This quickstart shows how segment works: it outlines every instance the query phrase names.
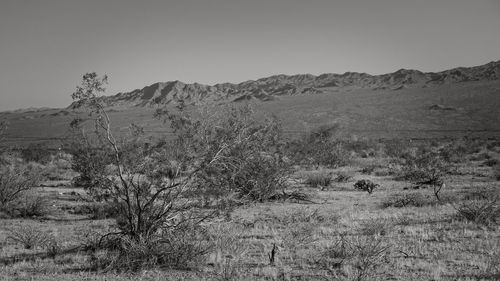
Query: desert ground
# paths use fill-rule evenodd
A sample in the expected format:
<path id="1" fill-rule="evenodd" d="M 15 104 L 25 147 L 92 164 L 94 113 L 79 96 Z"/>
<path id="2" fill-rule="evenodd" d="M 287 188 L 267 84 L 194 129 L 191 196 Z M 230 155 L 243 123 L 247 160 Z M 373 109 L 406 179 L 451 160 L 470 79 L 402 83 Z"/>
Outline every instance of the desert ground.
<path id="1" fill-rule="evenodd" d="M 500 141 L 499 80 L 486 80 L 413 87 L 382 88 L 322 87 L 320 91 L 308 88 L 305 94 L 267 96 L 258 92 L 281 83 L 286 90 L 290 86 L 279 76 L 233 85 L 245 93 L 256 83 L 259 100 L 244 95 L 242 100 L 226 100 L 200 106 L 194 103 L 180 106 L 173 97 L 162 106 L 123 105 L 121 100 L 147 102 L 158 94 L 190 94 L 194 88 L 201 97 L 216 87 L 176 82 L 159 84 L 112 97 L 114 104 L 97 97 L 104 79 L 89 72 L 73 96 L 85 106 L 72 105 L 63 109 L 31 109 L 0 113 L 0 280 L 368 280 L 500 280 Z M 407 71 L 399 71 L 388 75 L 392 81 Z M 365 74 L 347 73 L 336 77 L 347 78 Z M 297 75 L 286 79 L 309 79 L 313 76 Z"/>
<path id="2" fill-rule="evenodd" d="M 263 202 L 250 202 L 240 205 L 218 218 L 204 223 L 212 243 L 209 251 L 185 268 L 146 267 L 138 271 L 109 269 L 105 266 L 108 253 L 103 250 L 93 249 L 100 234 L 105 233 L 116 227 L 112 212 L 105 204 L 90 201 L 83 188 L 73 187 L 71 180 L 76 174 L 71 169 L 70 156 L 62 152 L 48 156 L 43 165 L 48 172 L 39 186 L 29 191 L 37 195 L 33 214 L 10 216 L 6 214 L 1 218 L 0 239 L 1 280 L 500 280 L 499 179 L 500 143 L 496 140 L 475 140 L 459 139 L 443 141 L 429 140 L 412 146 L 421 145 L 437 149 L 450 148 L 449 168 L 443 178 L 445 184 L 437 200 L 432 186 L 418 185 L 398 177 L 398 167 L 394 164 L 394 147 L 389 154 L 390 144 L 381 142 L 370 142 L 360 149 L 352 149 L 348 163 L 335 168 L 295 165 L 287 183 L 286 191 L 296 191 L 307 195 L 307 200 L 292 199 Z M 352 185 L 363 178 L 380 185 L 371 193 L 356 189 Z M 400 152 L 412 148 L 401 144 Z M 271 251 L 275 255 L 271 262 Z"/>

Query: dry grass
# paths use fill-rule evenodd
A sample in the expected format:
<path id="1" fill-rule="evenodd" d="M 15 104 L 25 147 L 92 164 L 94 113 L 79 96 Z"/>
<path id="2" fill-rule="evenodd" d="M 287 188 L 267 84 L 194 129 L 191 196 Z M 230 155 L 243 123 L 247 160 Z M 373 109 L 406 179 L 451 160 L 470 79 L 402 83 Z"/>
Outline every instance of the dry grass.
<path id="1" fill-rule="evenodd" d="M 42 221 L 33 219 L 1 219 L 0 238 L 0 280 L 245 280 L 483 280 L 500 280 L 500 227 L 493 218 L 495 204 L 486 204 L 498 191 L 498 182 L 491 178 L 494 167 L 484 166 L 478 161 L 461 163 L 460 170 L 465 172 L 450 177 L 442 196 L 457 197 L 454 203 L 436 201 L 431 189 L 405 190 L 409 183 L 393 180 L 389 177 L 359 174 L 360 166 L 327 171 L 333 188 L 320 190 L 297 182 L 287 192 L 295 190 L 308 194 L 314 203 L 285 201 L 271 202 L 239 206 L 227 218 L 208 222 L 203 226 L 206 230 L 204 238 L 210 246 L 206 255 L 200 255 L 195 264 L 188 264 L 189 270 L 177 270 L 146 265 L 144 270 L 133 274 L 113 269 L 110 264 L 123 267 L 130 266 L 135 256 L 122 254 L 122 264 L 116 262 L 119 252 L 113 255 L 98 246 L 99 233 L 107 233 L 115 228 L 114 221 L 103 216 L 90 217 L 87 211 L 75 212 L 84 203 L 77 201 L 79 197 L 65 195 L 72 192 L 81 193 L 78 189 L 56 187 L 37 190 L 53 203 L 54 212 Z M 46 238 L 27 249 L 22 241 L 10 238 L 14 233 L 38 233 Z M 354 190 L 353 183 L 366 178 L 381 185 L 372 195 Z M 334 182 L 335 176 L 344 173 L 352 177 L 348 182 Z M 468 214 L 478 214 L 470 220 L 458 215 L 461 211 Z M 142 245 L 135 245 L 136 253 L 147 253 Z M 188 239 L 187 235 L 178 239 L 183 246 Z M 175 252 L 187 252 L 186 248 L 178 246 Z M 274 251 L 274 261 L 269 260 Z M 479 171 L 486 176 L 478 176 Z"/>

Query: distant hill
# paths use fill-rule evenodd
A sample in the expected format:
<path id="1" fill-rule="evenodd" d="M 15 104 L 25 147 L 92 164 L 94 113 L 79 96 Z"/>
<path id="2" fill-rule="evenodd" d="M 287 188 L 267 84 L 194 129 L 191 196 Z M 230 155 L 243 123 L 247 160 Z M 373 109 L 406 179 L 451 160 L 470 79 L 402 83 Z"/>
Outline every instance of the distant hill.
<path id="1" fill-rule="evenodd" d="M 393 73 L 381 75 L 371 75 L 364 73 L 325 74 L 317 76 L 311 75 L 278 75 L 237 84 L 224 83 L 211 86 L 199 84 L 186 84 L 178 81 L 158 83 L 126 93 L 103 97 L 103 101 L 109 106 L 107 110 L 112 121 L 113 130 L 118 137 L 127 137 L 130 132 L 129 127 L 131 123 L 142 127 L 147 136 L 174 136 L 168 125 L 153 117 L 156 103 L 171 109 L 180 101 L 196 105 L 208 103 L 252 103 L 258 115 L 275 115 L 281 120 L 286 136 L 295 137 L 323 125 L 338 125 L 346 135 L 374 138 L 426 138 L 463 137 L 500 138 L 500 62 L 493 62 L 479 67 L 457 68 L 436 73 L 425 73 L 414 70 L 399 70 Z M 0 121 L 8 121 L 9 125 L 5 138 L 0 145 L 23 146 L 32 143 L 42 143 L 56 147 L 61 146 L 70 134 L 70 122 L 77 117 L 86 120 L 90 118 L 85 110 L 72 110 L 73 104 L 70 108 L 58 109 L 30 109 L 11 112 L 0 112 Z M 189 110 L 196 110 L 196 106 L 189 106 Z M 93 122 L 86 122 L 90 127 Z"/>
<path id="2" fill-rule="evenodd" d="M 399 90 L 407 88 L 426 88 L 440 85 L 466 82 L 496 80 L 500 79 L 500 60 L 483 65 L 474 67 L 461 67 L 439 72 L 423 72 L 416 70 L 401 69 L 392 73 L 377 75 L 371 75 L 366 73 L 348 72 L 341 74 L 324 74 L 316 76 L 310 74 L 288 75 L 276 75 L 256 80 L 250 80 L 238 84 L 224 83 L 211 86 L 197 83 L 187 84 L 179 81 L 159 82 L 143 88 L 102 98 L 103 102 L 108 106 L 125 108 L 130 107 L 139 107 L 174 104 L 180 101 L 190 104 L 196 105 L 215 102 L 235 102 L 252 100 L 261 101 L 269 101 L 278 99 L 283 96 L 304 95 L 317 94 L 334 91 L 367 89 L 380 90 Z M 77 108 L 78 104 L 74 103 L 69 108 Z"/>

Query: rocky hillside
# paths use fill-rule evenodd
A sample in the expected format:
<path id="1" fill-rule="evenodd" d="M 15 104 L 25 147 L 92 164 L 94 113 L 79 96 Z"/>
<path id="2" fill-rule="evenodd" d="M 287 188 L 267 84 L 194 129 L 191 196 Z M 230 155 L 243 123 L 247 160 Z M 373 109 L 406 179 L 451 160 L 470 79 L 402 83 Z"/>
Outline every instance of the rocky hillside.
<path id="1" fill-rule="evenodd" d="M 277 75 L 265 78 L 243 82 L 238 84 L 226 83 L 211 86 L 196 83 L 188 84 L 178 81 L 156 83 L 146 87 L 125 93 L 119 93 L 113 96 L 103 97 L 103 101 L 109 106 L 127 107 L 165 105 L 178 102 L 182 100 L 189 104 L 198 104 L 210 102 L 255 100 L 266 101 L 273 100 L 285 95 L 298 95 L 322 93 L 326 91 L 346 90 L 350 89 L 397 90 L 405 88 L 430 87 L 437 85 L 471 81 L 492 80 L 500 79 L 500 60 L 483 65 L 474 67 L 461 67 L 435 73 L 431 72 L 426 73 L 416 70 L 401 69 L 395 72 L 381 75 L 371 75 L 366 73 L 348 72 L 341 74 L 324 74 L 317 76 L 309 74 L 291 75 Z M 75 107 L 74 103 L 69 107 Z"/>

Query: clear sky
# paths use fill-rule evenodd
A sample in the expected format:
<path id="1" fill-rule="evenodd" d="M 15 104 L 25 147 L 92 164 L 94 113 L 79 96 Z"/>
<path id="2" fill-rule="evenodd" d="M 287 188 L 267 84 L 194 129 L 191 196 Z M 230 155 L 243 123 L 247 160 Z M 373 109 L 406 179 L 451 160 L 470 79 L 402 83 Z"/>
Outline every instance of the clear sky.
<path id="1" fill-rule="evenodd" d="M 425 71 L 438 71 L 459 66 L 474 66 L 500 59 L 500 0 L 242 0 L 0 0 L 0 110 L 41 106 L 56 107 L 67 106 L 71 101 L 70 96 L 84 73 L 94 71 L 108 74 L 110 83 L 107 94 L 128 91 L 161 81 L 177 80 L 210 84 L 225 82 L 240 82 L 276 74 L 365 72 L 376 74 L 391 72 L 401 68 L 410 68 Z"/>

